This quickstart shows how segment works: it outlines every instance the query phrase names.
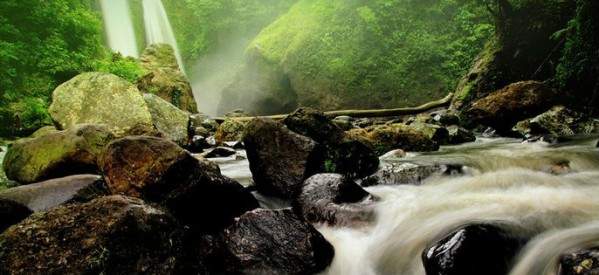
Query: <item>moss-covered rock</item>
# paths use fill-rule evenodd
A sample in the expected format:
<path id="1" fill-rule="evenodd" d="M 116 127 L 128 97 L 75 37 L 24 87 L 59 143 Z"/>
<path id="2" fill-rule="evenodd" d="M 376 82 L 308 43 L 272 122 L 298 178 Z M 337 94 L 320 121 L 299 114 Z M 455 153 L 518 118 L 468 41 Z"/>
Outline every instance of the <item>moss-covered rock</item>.
<path id="1" fill-rule="evenodd" d="M 407 151 L 433 151 L 438 150 L 439 144 L 433 140 L 431 136 L 408 125 L 397 123 L 395 124 L 376 125 L 365 128 L 355 129 L 346 132 L 346 138 L 352 140 L 359 140 L 372 147 L 378 155 L 382 155 L 394 149 L 401 149 Z"/>
<path id="2" fill-rule="evenodd" d="M 153 123 L 156 129 L 164 133 L 170 139 L 182 146 L 187 144 L 188 140 L 189 113 L 183 111 L 154 94 L 144 94 L 144 99 L 152 116 Z"/>
<path id="3" fill-rule="evenodd" d="M 518 121 L 535 116 L 551 108 L 559 97 L 558 92 L 545 83 L 534 81 L 524 81 L 511 84 L 484 97 L 473 102 L 470 107 L 462 113 L 462 117 L 466 119 L 468 124 L 472 126 L 481 125 L 492 127 L 502 133 L 509 132 Z"/>
<path id="4" fill-rule="evenodd" d="M 155 94 L 180 109 L 186 111 L 193 113 L 197 112 L 197 106 L 193 95 L 191 86 L 189 81 L 185 75 L 180 69 L 173 49 L 170 45 L 164 44 L 153 44 L 144 50 L 140 58 L 142 66 L 148 73 L 140 78 L 137 83 L 138 88 L 143 92 Z"/>
<path id="5" fill-rule="evenodd" d="M 87 123 L 107 125 L 116 135 L 120 135 L 137 124 L 143 124 L 152 125 L 152 118 L 142 95 L 136 87 L 127 81 L 112 74 L 92 72 L 81 74 L 59 86 L 53 93 L 53 101 L 49 109 L 50 115 L 61 129 L 67 129 L 77 124 Z"/>
<path id="6" fill-rule="evenodd" d="M 521 134 L 523 137 L 528 138 L 535 136 L 547 136 L 553 138 L 559 138 L 568 137 L 576 135 L 590 134 L 598 130 L 596 121 L 581 113 L 569 109 L 563 106 L 556 106 L 547 111 L 531 119 L 528 119 L 518 122 L 514 128 L 514 130 Z"/>
<path id="7" fill-rule="evenodd" d="M 3 162 L 3 167 L 8 178 L 24 184 L 36 182 L 47 179 L 77 174 L 94 173 L 98 172 L 97 161 L 105 145 L 115 137 L 105 126 L 84 124 L 75 126 L 68 130 L 47 134 L 42 137 L 21 139 L 10 146 Z"/>
<path id="8" fill-rule="evenodd" d="M 174 232 L 177 228 L 177 223 L 166 211 L 147 205 L 142 200 L 118 196 L 110 196 L 97 199 L 88 203 L 71 205 L 58 207 L 50 211 L 32 215 L 17 226 L 11 227 L 0 236 L 0 274 L 7 274 L 165 274 L 174 273 L 181 255 L 179 250 L 180 240 Z"/>
<path id="9" fill-rule="evenodd" d="M 228 141 L 239 141 L 242 139 L 245 128 L 248 123 L 248 120 L 241 120 L 233 118 L 227 118 L 217 129 L 215 134 L 215 138 L 218 144 L 221 144 Z"/>

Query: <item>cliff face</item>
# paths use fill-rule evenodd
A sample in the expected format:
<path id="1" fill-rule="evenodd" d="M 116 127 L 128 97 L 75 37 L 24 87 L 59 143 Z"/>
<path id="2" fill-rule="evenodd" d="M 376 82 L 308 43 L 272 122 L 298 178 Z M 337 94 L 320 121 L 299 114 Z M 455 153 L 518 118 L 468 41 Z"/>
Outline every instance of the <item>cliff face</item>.
<path id="1" fill-rule="evenodd" d="M 511 83 L 524 80 L 537 80 L 544 81 L 554 78 L 558 64 L 562 54 L 566 39 L 558 35 L 560 31 L 566 29 L 570 20 L 574 17 L 576 10 L 576 0 L 568 0 L 564 1 L 556 0 L 545 1 L 537 0 L 510 1 L 504 0 L 499 0 L 490 8 L 494 17 L 496 31 L 495 35 L 487 44 L 484 50 L 479 55 L 471 69 L 462 79 L 456 89 L 452 107 L 456 109 L 467 107 L 471 101 L 485 96 Z"/>

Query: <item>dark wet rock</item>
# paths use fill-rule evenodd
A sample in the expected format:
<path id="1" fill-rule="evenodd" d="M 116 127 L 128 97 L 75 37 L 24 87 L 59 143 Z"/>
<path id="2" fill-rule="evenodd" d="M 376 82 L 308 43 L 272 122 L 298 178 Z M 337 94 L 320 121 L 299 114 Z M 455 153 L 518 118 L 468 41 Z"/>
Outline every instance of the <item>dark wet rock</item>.
<path id="1" fill-rule="evenodd" d="M 599 148 L 599 140 L 596 145 L 597 148 Z"/>
<path id="2" fill-rule="evenodd" d="M 181 71 L 173 49 L 170 45 L 164 44 L 154 44 L 145 49 L 140 58 L 142 67 L 147 71 L 147 74 L 141 77 L 137 82 L 137 86 L 142 92 L 155 94 L 179 109 L 192 113 L 197 113 L 197 108 L 190 83 L 185 74 Z"/>
<path id="3" fill-rule="evenodd" d="M 359 140 L 373 148 L 376 154 L 381 155 L 392 150 L 399 149 L 407 151 L 415 151 L 419 152 L 424 151 L 435 151 L 439 149 L 439 144 L 433 140 L 430 136 L 406 124 L 388 124 L 386 125 L 377 125 L 362 129 L 353 129 L 346 132 L 347 139 L 355 140 Z"/>
<path id="4" fill-rule="evenodd" d="M 302 135 L 306 136 L 322 144 L 335 144 L 344 139 L 344 131 L 331 121 L 332 120 L 319 111 L 309 108 L 300 108 L 285 118 L 283 122 L 290 130 Z"/>
<path id="5" fill-rule="evenodd" d="M 3 167 L 8 178 L 24 184 L 42 181 L 47 179 L 63 177 L 68 175 L 94 173 L 98 173 L 98 159 L 104 146 L 114 139 L 113 134 L 104 126 L 83 124 L 76 126 L 68 130 L 51 133 L 35 138 L 28 138 L 19 140 L 10 146 L 3 162 Z"/>
<path id="6" fill-rule="evenodd" d="M 220 146 L 215 148 L 211 149 L 203 154 L 201 155 L 206 158 L 211 158 L 228 157 L 237 153 L 234 149 L 222 146 Z"/>
<path id="7" fill-rule="evenodd" d="M 283 124 L 267 119 L 255 118 L 247 126 L 243 141 L 246 146 L 247 154 L 256 187 L 260 192 L 270 195 L 286 198 L 292 198 L 299 194 L 304 180 L 317 171 L 322 164 L 322 153 L 317 143 L 311 139 L 295 133 L 289 130 Z"/>
<path id="8" fill-rule="evenodd" d="M 294 203 L 294 209 L 309 222 L 314 223 L 325 223 L 330 225 L 347 226 L 355 226 L 370 222 L 374 219 L 373 203 L 376 199 L 356 183 L 340 174 L 317 174 L 307 179 L 304 183 L 302 191 Z"/>
<path id="9" fill-rule="evenodd" d="M 86 202 L 94 199 L 98 197 L 108 195 L 109 193 L 105 184 L 101 176 L 95 175 L 74 175 L 67 177 L 49 180 L 37 183 L 11 188 L 0 192 L 0 199 L 8 199 L 19 203 L 36 212 L 41 211 L 46 211 L 65 203 L 72 202 Z"/>
<path id="10" fill-rule="evenodd" d="M 478 224 L 474 224 L 463 227 L 449 234 L 439 241 L 424 250 L 422 256 L 423 264 L 427 274 L 460 275 L 504 275 L 508 273 L 512 262 L 522 246 L 526 243 L 525 239 L 515 237 L 506 231 L 494 225 Z"/>
<path id="11" fill-rule="evenodd" d="M 232 141 L 230 142 L 224 142 L 223 145 L 234 149 L 245 149 L 245 146 L 242 141 Z"/>
<path id="12" fill-rule="evenodd" d="M 219 169 L 210 162 L 198 160 L 172 142 L 167 140 L 148 137 L 128 137 L 116 141 L 108 145 L 104 159 L 103 171 L 109 188 L 112 193 L 140 197 L 166 206 L 179 221 L 201 231 L 215 231 L 223 228 L 232 222 L 233 218 L 242 214 L 247 211 L 258 207 L 258 203 L 249 192 L 244 189 L 240 184 L 222 175 Z"/>
<path id="13" fill-rule="evenodd" d="M 11 227 L 0 236 L 0 274 L 163 274 L 176 273 L 179 256 L 179 239 L 176 234 L 177 223 L 171 216 L 162 210 L 148 205 L 141 200 L 119 196 L 110 196 L 100 198 L 84 204 L 75 204 L 57 207 L 47 212 L 35 214 L 24 220 L 17 226 Z"/>
<path id="14" fill-rule="evenodd" d="M 242 139 L 243 135 L 247 122 L 243 120 L 232 118 L 228 118 L 221 124 L 220 124 L 216 131 L 215 138 L 218 144 L 222 144 L 223 142 L 230 141 L 238 141 Z"/>
<path id="15" fill-rule="evenodd" d="M 560 264 L 559 275 L 594 275 L 599 274 L 599 248 L 593 248 L 589 249 L 583 249 L 565 254 L 561 256 L 560 260 Z"/>
<path id="16" fill-rule="evenodd" d="M 212 147 L 211 146 L 207 140 L 204 136 L 196 135 L 194 136 L 193 136 L 188 146 L 186 147 L 190 152 L 197 153 L 203 152 L 204 149 Z"/>
<path id="17" fill-rule="evenodd" d="M 379 164 L 379 158 L 372 148 L 357 140 L 345 140 L 333 145 L 324 146 L 324 161 L 322 165 L 318 170 L 323 172 L 343 174 L 345 176 L 351 178 L 361 178 L 372 174 L 377 171 Z"/>
<path id="18" fill-rule="evenodd" d="M 178 186 L 189 182 L 193 172 L 197 165 L 197 160 L 173 142 L 169 140 L 152 137 L 138 136 L 133 136 L 115 140 L 107 145 L 102 160 L 102 171 L 110 191 L 114 194 L 122 194 L 135 197 L 141 197 L 153 201 L 160 201 L 163 196 Z"/>
<path id="19" fill-rule="evenodd" d="M 26 218 L 33 213 L 29 208 L 22 204 L 8 199 L 0 198 L 0 235 L 4 231 L 11 226 L 20 222 Z"/>
<path id="20" fill-rule="evenodd" d="M 545 83 L 534 81 L 524 81 L 511 84 L 482 98 L 473 102 L 471 106 L 461 114 L 467 119 L 469 125 L 476 125 L 480 124 L 494 128 L 501 133 L 508 133 L 517 122 L 523 119 L 535 116 L 547 110 L 552 107 L 559 94 Z"/>
<path id="21" fill-rule="evenodd" d="M 311 225 L 300 218 L 289 209 L 277 210 L 269 210 L 259 209 L 244 214 L 231 226 L 224 231 L 223 236 L 225 251 L 225 273 L 240 274 L 313 274 L 324 270 L 332 261 L 334 254 L 334 249 L 320 233 Z"/>
<path id="22" fill-rule="evenodd" d="M 469 142 L 473 142 L 477 139 L 476 138 L 474 134 L 468 130 L 462 127 L 455 125 L 451 125 L 453 126 L 448 126 L 447 129 L 449 136 L 448 143 L 451 144 L 460 144 Z"/>
<path id="23" fill-rule="evenodd" d="M 460 123 L 460 119 L 458 115 L 454 112 L 452 111 L 445 110 L 443 111 L 442 111 L 431 114 L 434 122 L 437 124 L 445 126 L 455 125 L 459 125 Z"/>
<path id="24" fill-rule="evenodd" d="M 411 163 L 385 163 L 376 173 L 364 179 L 361 183 L 362 186 L 385 185 L 401 185 L 405 184 L 416 185 L 421 185 L 426 180 L 432 177 L 444 175 L 449 175 L 464 174 L 463 166 L 459 165 L 428 164 L 426 165 Z"/>
<path id="25" fill-rule="evenodd" d="M 555 139 L 563 138 L 578 135 L 590 134 L 598 130 L 595 121 L 584 114 L 568 109 L 563 106 L 556 106 L 549 110 L 531 119 L 527 119 L 517 123 L 513 130 L 516 131 L 526 138 L 530 138 L 534 136 L 542 136 L 551 137 Z"/>

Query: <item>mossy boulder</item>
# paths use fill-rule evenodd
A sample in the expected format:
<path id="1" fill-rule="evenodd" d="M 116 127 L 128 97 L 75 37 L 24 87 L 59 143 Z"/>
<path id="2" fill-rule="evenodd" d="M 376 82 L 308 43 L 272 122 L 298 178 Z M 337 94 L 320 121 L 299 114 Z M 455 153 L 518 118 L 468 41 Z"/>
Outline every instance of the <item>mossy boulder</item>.
<path id="1" fill-rule="evenodd" d="M 49 113 L 60 129 L 67 129 L 77 124 L 87 123 L 94 124 L 106 124 L 115 135 L 121 135 L 129 129 L 138 124 L 152 125 L 152 117 L 142 95 L 136 87 L 127 81 L 115 75 L 105 73 L 92 72 L 81 74 L 64 83 L 54 90 L 52 97 L 53 101 L 49 108 Z"/>
<path id="2" fill-rule="evenodd" d="M 346 138 L 352 140 L 358 140 L 368 145 L 375 150 L 378 155 L 382 155 L 390 151 L 397 149 L 401 149 L 405 151 L 435 151 L 439 149 L 439 144 L 429 135 L 408 125 L 399 123 L 394 124 L 376 125 L 365 128 L 351 130 L 346 132 Z"/>
<path id="3" fill-rule="evenodd" d="M 232 118 L 228 118 L 223 122 L 221 123 L 217 129 L 215 134 L 215 138 L 218 144 L 221 144 L 228 141 L 239 141 L 242 139 L 245 128 L 249 121 Z"/>
<path id="4" fill-rule="evenodd" d="M 3 162 L 3 167 L 8 178 L 23 184 L 38 182 L 47 179 L 77 174 L 98 173 L 98 159 L 105 145 L 115 138 L 106 126 L 84 124 L 75 126 L 67 130 L 48 134 L 37 138 L 27 138 L 19 140 L 10 146 Z"/>
<path id="5" fill-rule="evenodd" d="M 40 128 L 30 135 L 29 137 L 32 138 L 40 137 L 48 134 L 57 132 L 60 131 L 53 126 L 45 126 Z"/>
<path id="6" fill-rule="evenodd" d="M 140 58 L 142 66 L 148 73 L 140 78 L 137 83 L 139 90 L 146 93 L 151 93 L 156 95 L 180 109 L 192 113 L 197 113 L 197 107 L 189 80 L 181 70 L 177 62 L 173 48 L 169 45 L 165 44 L 153 44 L 144 50 Z"/>
<path id="7" fill-rule="evenodd" d="M 76 204 L 58 207 L 52 210 L 32 215 L 17 226 L 11 227 L 0 236 L 0 274 L 167 274 L 176 273 L 175 269 L 180 259 L 180 241 L 176 234 L 177 222 L 167 212 L 149 205 L 138 199 L 116 196 L 108 196 L 83 204 Z"/>
<path id="8" fill-rule="evenodd" d="M 513 126 L 522 119 L 533 117 L 550 109 L 559 97 L 557 91 L 545 83 L 536 81 L 524 81 L 511 84 L 484 97 L 473 102 L 470 107 L 462 113 L 462 117 L 467 120 L 467 124 L 471 126 L 482 125 L 491 127 L 502 133 L 510 132 Z"/>
<path id="9" fill-rule="evenodd" d="M 553 138 L 564 138 L 579 135 L 590 134 L 598 130 L 597 127 L 599 124 L 593 119 L 582 113 L 577 112 L 562 106 L 555 106 L 549 110 L 531 119 L 528 119 L 518 122 L 513 129 L 526 138 L 530 138 L 534 136 L 545 136 Z"/>
<path id="10" fill-rule="evenodd" d="M 189 137 L 188 129 L 189 125 L 189 113 L 185 112 L 154 94 L 144 94 L 144 99 L 152 116 L 153 123 L 156 129 L 164 133 L 171 140 L 182 146 L 187 144 Z"/>

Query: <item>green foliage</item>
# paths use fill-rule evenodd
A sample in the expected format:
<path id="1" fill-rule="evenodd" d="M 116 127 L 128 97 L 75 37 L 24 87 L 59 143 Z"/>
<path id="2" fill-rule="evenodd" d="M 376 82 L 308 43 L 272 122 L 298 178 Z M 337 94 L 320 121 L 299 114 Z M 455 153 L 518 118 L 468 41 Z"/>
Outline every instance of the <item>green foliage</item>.
<path id="1" fill-rule="evenodd" d="M 134 82 L 146 73 L 141 67 L 137 59 L 130 57 L 124 57 L 118 53 L 113 53 L 111 57 L 99 60 L 97 64 L 96 69 L 98 71 L 111 73 L 121 77 L 131 82 Z"/>
<path id="2" fill-rule="evenodd" d="M 367 1 L 327 0 L 302 0 L 292 7 L 290 11 L 260 33 L 250 46 L 249 51 L 262 56 L 274 64 L 280 64 L 291 74 L 290 79 L 302 80 L 294 86 L 303 101 L 299 104 L 321 106 L 323 97 L 330 95 L 341 95 L 342 102 L 332 102 L 328 108 L 355 106 L 360 107 L 404 106 L 421 103 L 445 94 L 454 87 L 458 79 L 467 69 L 494 30 L 485 7 L 469 1 L 442 0 L 438 1 L 388 0 Z"/>

